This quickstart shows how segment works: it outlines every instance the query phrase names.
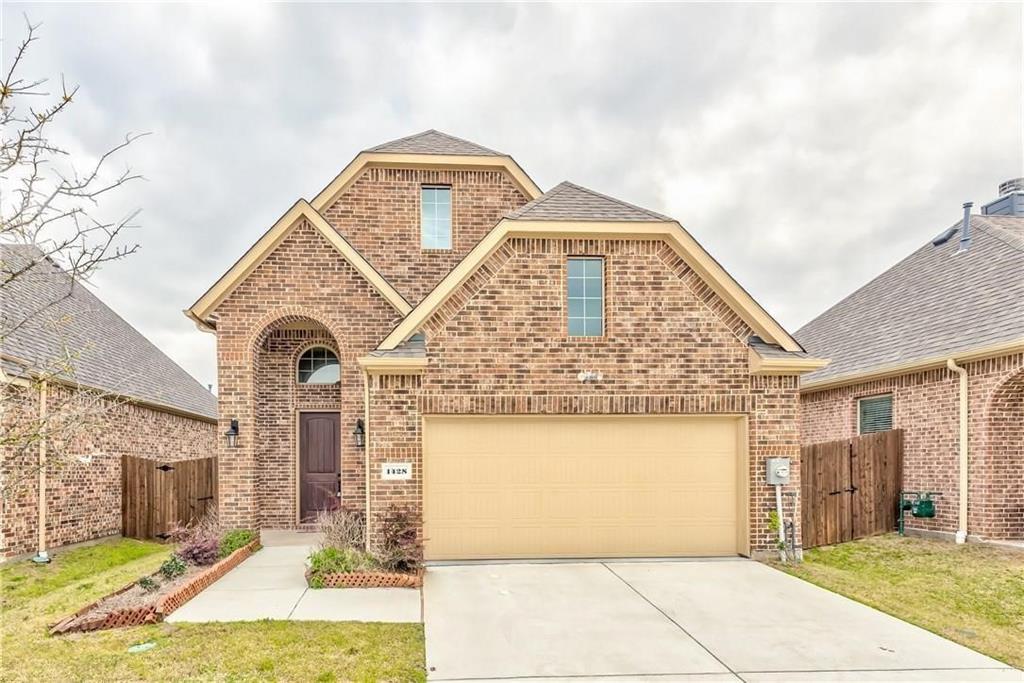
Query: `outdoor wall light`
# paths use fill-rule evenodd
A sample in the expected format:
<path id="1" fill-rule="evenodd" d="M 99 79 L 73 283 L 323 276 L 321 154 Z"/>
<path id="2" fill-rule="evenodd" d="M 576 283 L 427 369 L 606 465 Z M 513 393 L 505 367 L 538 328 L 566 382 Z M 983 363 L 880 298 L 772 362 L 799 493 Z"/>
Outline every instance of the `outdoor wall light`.
<path id="1" fill-rule="evenodd" d="M 365 427 L 363 419 L 357 419 L 353 434 L 356 446 L 359 448 L 365 447 Z"/>
<path id="2" fill-rule="evenodd" d="M 237 448 L 237 440 L 239 432 L 239 424 L 237 419 L 232 419 L 230 422 L 230 427 L 225 433 L 226 440 L 228 448 Z"/>

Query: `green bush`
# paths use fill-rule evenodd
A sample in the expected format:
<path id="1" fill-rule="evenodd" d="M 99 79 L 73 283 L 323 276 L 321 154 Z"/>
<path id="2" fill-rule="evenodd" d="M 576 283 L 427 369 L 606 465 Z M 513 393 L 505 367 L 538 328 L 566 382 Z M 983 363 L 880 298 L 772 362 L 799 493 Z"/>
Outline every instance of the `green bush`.
<path id="1" fill-rule="evenodd" d="M 236 550 L 245 546 L 257 539 L 257 535 L 253 530 L 247 529 L 236 529 L 226 532 L 220 541 L 220 558 L 226 557 Z"/>
<path id="2" fill-rule="evenodd" d="M 341 549 L 330 547 L 319 549 L 310 555 L 310 567 L 311 571 L 310 584 L 312 588 L 323 588 L 322 576 L 328 574 L 361 571 L 371 571 L 379 569 L 379 565 L 373 557 L 364 551 L 352 548 Z"/>
<path id="3" fill-rule="evenodd" d="M 186 561 L 177 555 L 171 555 L 161 566 L 159 570 L 163 577 L 168 580 L 173 579 L 184 574 L 187 568 Z"/>
<path id="4" fill-rule="evenodd" d="M 158 589 L 159 585 L 157 581 L 150 576 L 145 576 L 140 579 L 136 584 L 146 592 L 152 592 Z"/>

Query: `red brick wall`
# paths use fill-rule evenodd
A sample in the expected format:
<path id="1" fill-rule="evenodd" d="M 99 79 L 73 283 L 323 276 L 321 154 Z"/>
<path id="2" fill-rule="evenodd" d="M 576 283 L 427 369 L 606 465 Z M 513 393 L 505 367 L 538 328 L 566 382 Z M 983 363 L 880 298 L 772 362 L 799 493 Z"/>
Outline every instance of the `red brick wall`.
<path id="1" fill-rule="evenodd" d="M 904 489 L 941 491 L 934 520 L 913 519 L 913 528 L 954 533 L 957 529 L 959 490 L 959 376 L 946 369 L 937 369 L 821 391 L 806 391 L 801 397 L 803 444 L 852 437 L 857 431 L 857 400 L 862 397 L 888 393 L 893 394 L 893 423 L 904 431 Z M 969 493 L 968 532 L 994 538 L 1019 538 L 1024 536 L 1024 516 L 1019 502 L 1024 491 L 1021 476 L 1020 442 L 1018 435 L 1021 395 L 1020 380 L 1012 380 L 1024 370 L 1024 355 L 1015 355 L 963 364 L 969 374 Z"/>
<path id="2" fill-rule="evenodd" d="M 395 500 L 418 506 L 421 501 L 419 418 L 425 414 L 569 413 L 586 414 L 662 413 L 667 414 L 720 413 L 747 414 L 751 477 L 751 541 L 753 550 L 771 549 L 774 543 L 766 524 L 768 511 L 774 507 L 774 491 L 763 484 L 764 458 L 779 455 L 793 458 L 794 470 L 799 471 L 799 408 L 796 377 L 750 377 L 746 341 L 751 332 L 732 311 L 725 307 L 667 245 L 657 240 L 594 240 L 513 239 L 506 243 L 426 325 L 429 366 L 422 378 L 376 378 L 371 395 L 371 498 L 374 504 Z M 603 256 L 606 260 L 606 336 L 598 339 L 568 339 L 565 320 L 565 262 L 568 255 Z M 409 483 L 380 481 L 379 463 L 400 458 L 414 463 L 414 479 Z M 605 376 L 601 382 L 584 385 L 575 376 L 582 370 L 598 370 Z M 800 489 L 797 476 L 791 488 Z"/>
<path id="3" fill-rule="evenodd" d="M 102 414 L 102 419 L 83 430 L 65 454 L 51 453 L 47 481 L 47 544 L 50 549 L 121 532 L 121 460 L 123 455 L 169 461 L 209 457 L 215 454 L 217 434 L 215 424 L 158 411 L 135 404 L 107 400 L 103 402 L 104 408 L 89 415 Z M 38 507 L 37 467 L 38 449 L 20 453 L 4 448 L 2 473 L 6 483 L 20 482 L 13 495 L 0 499 L 0 557 L 32 552 L 37 549 Z M 58 404 L 68 405 L 60 388 L 51 385 L 49 392 L 50 414 L 58 414 Z M 6 414 L 5 426 L 19 416 Z M 78 460 L 79 456 L 92 456 L 88 464 Z"/>
<path id="4" fill-rule="evenodd" d="M 528 199 L 511 181 L 505 172 L 496 170 L 447 170 L 367 168 L 335 203 L 324 211 L 324 215 L 410 303 L 415 304 L 441 280 L 497 223 L 505 213 L 526 203 Z M 452 250 L 422 250 L 420 231 L 420 189 L 423 184 L 447 184 L 452 186 Z"/>
<path id="5" fill-rule="evenodd" d="M 239 419 L 239 447 L 231 449 L 219 442 L 220 516 L 233 526 L 294 526 L 296 454 L 294 445 L 298 407 L 341 407 L 343 502 L 363 503 L 362 451 L 355 446 L 352 434 L 356 419 L 363 416 L 363 373 L 356 360 L 377 346 L 402 316 L 312 227 L 303 221 L 216 309 L 220 430 L 225 431 L 231 418 Z M 324 340 L 339 351 L 341 384 L 313 389 L 297 389 L 293 362 L 302 341 Z M 295 331 L 296 326 L 316 331 Z"/>

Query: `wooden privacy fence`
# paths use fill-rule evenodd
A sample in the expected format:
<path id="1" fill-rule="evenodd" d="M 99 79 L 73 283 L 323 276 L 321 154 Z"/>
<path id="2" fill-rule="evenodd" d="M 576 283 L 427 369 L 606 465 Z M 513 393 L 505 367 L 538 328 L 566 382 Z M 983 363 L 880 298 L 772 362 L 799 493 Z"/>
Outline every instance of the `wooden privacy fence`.
<path id="1" fill-rule="evenodd" d="M 143 539 L 165 539 L 176 524 L 184 525 L 201 518 L 216 508 L 217 480 L 217 461 L 215 457 L 166 463 L 150 459 L 122 456 L 122 536 Z"/>
<path id="2" fill-rule="evenodd" d="M 802 544 L 804 548 L 839 543 L 891 531 L 896 525 L 902 477 L 903 430 L 891 430 L 841 440 L 808 445 L 801 448 Z"/>

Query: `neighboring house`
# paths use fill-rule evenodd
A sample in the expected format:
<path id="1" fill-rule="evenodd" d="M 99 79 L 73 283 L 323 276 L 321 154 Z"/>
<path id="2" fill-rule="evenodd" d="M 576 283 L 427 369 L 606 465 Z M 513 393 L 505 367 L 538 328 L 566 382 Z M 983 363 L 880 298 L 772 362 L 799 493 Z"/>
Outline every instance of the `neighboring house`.
<path id="1" fill-rule="evenodd" d="M 6 437 L 1 474 L 10 494 L 4 496 L 0 510 L 0 555 L 5 557 L 121 533 L 121 457 L 125 455 L 169 461 L 214 456 L 216 433 L 216 397 L 89 291 L 34 247 L 0 245 L 0 275 L 5 283 L 0 290 L 3 320 L 2 373 L 4 397 L 3 425 Z M 49 463 L 44 472 L 44 534 L 39 535 L 39 445 L 34 440 L 27 449 L 13 442 L 15 433 L 41 434 Z M 25 420 L 39 420 L 43 406 L 47 412 L 43 430 L 30 428 Z"/>
<path id="2" fill-rule="evenodd" d="M 221 430 L 233 434 L 220 447 L 220 516 L 233 525 L 299 529 L 337 502 L 369 512 L 372 543 L 375 517 L 394 503 L 422 511 L 427 559 L 748 554 L 775 547 L 768 520 L 775 493 L 764 482 L 764 458 L 787 455 L 799 471 L 798 375 L 820 366 L 672 219 L 566 182 L 544 194 L 510 156 L 433 130 L 364 150 L 312 201 L 299 200 L 187 313 L 201 328 L 217 334 Z"/>
<path id="3" fill-rule="evenodd" d="M 801 389 L 804 443 L 821 442 L 893 427 L 905 431 L 904 489 L 940 492 L 935 519 L 911 519 L 910 526 L 927 532 L 992 539 L 1024 540 L 1024 178 L 1002 184 L 1000 198 L 984 206 L 982 215 L 970 215 L 970 205 L 965 205 L 965 218 L 925 243 L 922 247 L 805 326 L 795 335 L 809 352 L 831 358 L 829 366 L 804 376 Z"/>

